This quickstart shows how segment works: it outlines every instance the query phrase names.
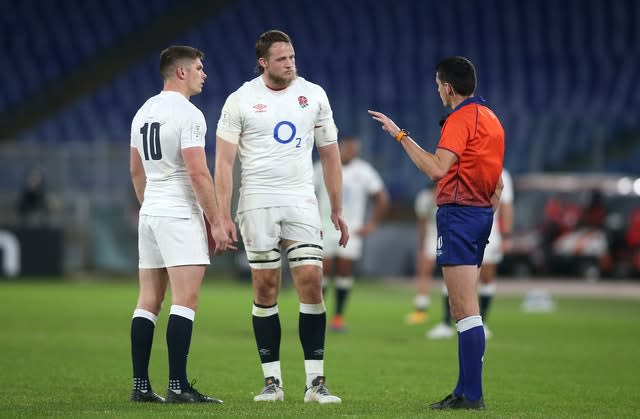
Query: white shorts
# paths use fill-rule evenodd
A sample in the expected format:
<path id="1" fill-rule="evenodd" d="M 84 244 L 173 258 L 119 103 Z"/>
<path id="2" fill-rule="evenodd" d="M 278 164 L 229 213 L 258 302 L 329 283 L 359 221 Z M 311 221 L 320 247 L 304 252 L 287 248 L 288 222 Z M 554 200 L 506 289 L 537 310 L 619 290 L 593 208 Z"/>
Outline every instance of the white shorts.
<path id="1" fill-rule="evenodd" d="M 288 206 L 286 207 L 275 207 L 252 209 L 238 213 L 237 217 L 245 249 L 252 251 L 267 251 L 273 249 L 279 249 L 281 240 L 285 239 L 303 243 L 322 245 L 320 216 L 317 207 L 304 207 Z"/>
<path id="2" fill-rule="evenodd" d="M 138 232 L 139 268 L 148 269 L 187 265 L 210 265 L 209 251 L 205 224 L 202 214 L 192 214 L 191 218 L 187 219 L 181 218 L 140 215 Z"/>
<path id="3" fill-rule="evenodd" d="M 486 247 L 483 259 L 483 263 L 492 264 L 498 264 L 502 261 L 503 257 L 502 240 L 501 235 L 498 228 L 494 225 L 488 239 L 488 243 Z"/>
<path id="4" fill-rule="evenodd" d="M 361 259 L 362 254 L 363 242 L 363 238 L 354 234 L 350 236 L 347 245 L 344 247 L 339 246 L 340 232 L 335 230 L 335 228 L 332 223 L 331 225 L 323 230 L 323 243 L 325 257 L 332 258 L 338 257 L 346 259 L 355 260 Z"/>
<path id="5" fill-rule="evenodd" d="M 424 242 L 424 254 L 430 258 L 435 259 L 436 255 L 437 245 L 437 237 L 438 237 L 436 228 L 429 228 L 428 232 L 425 237 Z"/>

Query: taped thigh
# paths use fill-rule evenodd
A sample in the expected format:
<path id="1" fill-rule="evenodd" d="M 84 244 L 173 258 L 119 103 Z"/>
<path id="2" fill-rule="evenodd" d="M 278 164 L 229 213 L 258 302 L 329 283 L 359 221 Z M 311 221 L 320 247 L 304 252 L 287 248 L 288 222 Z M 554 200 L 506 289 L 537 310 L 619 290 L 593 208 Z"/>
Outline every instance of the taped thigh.
<path id="1" fill-rule="evenodd" d="M 247 250 L 246 252 L 249 264 L 252 269 L 276 269 L 281 267 L 281 259 L 280 250 L 274 248 L 270 250 L 266 251 L 253 251 Z"/>
<path id="2" fill-rule="evenodd" d="M 286 250 L 290 268 L 294 268 L 303 265 L 314 265 L 322 267 L 324 254 L 322 246 L 318 244 L 302 243 L 296 243 L 289 246 Z"/>

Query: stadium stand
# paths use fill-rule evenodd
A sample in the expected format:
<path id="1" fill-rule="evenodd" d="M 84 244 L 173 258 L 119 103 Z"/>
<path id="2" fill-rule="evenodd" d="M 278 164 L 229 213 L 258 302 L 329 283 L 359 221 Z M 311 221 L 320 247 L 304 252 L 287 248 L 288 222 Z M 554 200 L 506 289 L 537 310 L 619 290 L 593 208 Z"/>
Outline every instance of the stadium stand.
<path id="1" fill-rule="evenodd" d="M 193 44 L 205 51 L 205 69 L 210 77 L 203 94 L 193 100 L 204 110 L 211 133 L 214 129 L 222 102 L 231 89 L 252 77 L 254 41 L 262 31 L 276 26 L 292 34 L 300 74 L 322 85 L 328 91 L 341 132 L 356 132 L 369 139 L 362 154 L 378 166 L 394 199 L 410 201 L 423 184 L 414 180 L 418 173 L 393 142 L 386 141 L 365 112 L 372 107 L 388 113 L 417 137 L 427 149 L 436 146 L 439 119 L 446 114 L 435 91 L 433 68 L 438 59 L 453 54 L 468 55 L 479 69 L 478 94 L 486 97 L 503 122 L 507 133 L 506 166 L 515 174 L 561 167 L 579 156 L 588 165 L 594 149 L 603 150 L 617 142 L 620 124 L 639 131 L 640 86 L 633 77 L 640 71 L 640 2 L 629 0 L 542 0 L 519 2 L 500 0 L 454 2 L 445 6 L 436 1 L 385 0 L 317 1 L 239 0 L 220 9 L 201 12 L 210 13 L 169 42 Z M 2 4 L 0 12 L 1 60 L 16 62 L 18 81 L 6 82 L 0 100 L 0 113 L 23 103 L 44 86 L 61 81 L 70 70 L 77 69 L 142 28 L 167 15 L 175 3 L 169 0 L 131 1 L 29 0 Z M 127 141 L 131 116 L 142 100 L 158 89 L 159 79 L 149 78 L 157 64 L 157 48 L 145 50 L 142 59 L 93 88 L 90 93 L 59 109 L 39 117 L 15 136 L 19 142 L 52 143 L 105 141 L 123 144 Z M 636 139 L 635 151 L 603 164 L 597 169 L 612 170 L 631 167 L 629 155 L 638 156 Z"/>

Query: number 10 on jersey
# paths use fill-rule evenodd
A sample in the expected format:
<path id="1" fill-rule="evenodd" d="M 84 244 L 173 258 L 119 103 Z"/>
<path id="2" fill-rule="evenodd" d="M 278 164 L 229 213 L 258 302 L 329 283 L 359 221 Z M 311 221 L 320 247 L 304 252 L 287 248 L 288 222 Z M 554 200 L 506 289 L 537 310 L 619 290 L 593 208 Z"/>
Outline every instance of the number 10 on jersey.
<path id="1" fill-rule="evenodd" d="M 140 132 L 142 136 L 143 149 L 145 160 L 149 160 L 150 157 L 153 160 L 160 160 L 162 157 L 162 153 L 160 143 L 160 123 L 156 122 L 146 123 L 141 127 Z"/>

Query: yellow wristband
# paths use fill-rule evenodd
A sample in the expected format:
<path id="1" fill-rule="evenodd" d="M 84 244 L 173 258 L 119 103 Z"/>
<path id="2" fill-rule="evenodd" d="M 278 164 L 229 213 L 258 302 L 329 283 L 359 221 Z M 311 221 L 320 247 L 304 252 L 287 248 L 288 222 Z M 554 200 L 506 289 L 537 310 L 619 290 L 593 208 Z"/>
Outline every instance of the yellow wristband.
<path id="1" fill-rule="evenodd" d="M 395 137 L 396 141 L 401 142 L 401 141 L 404 137 L 409 135 L 409 132 L 405 129 L 401 129 Z"/>

